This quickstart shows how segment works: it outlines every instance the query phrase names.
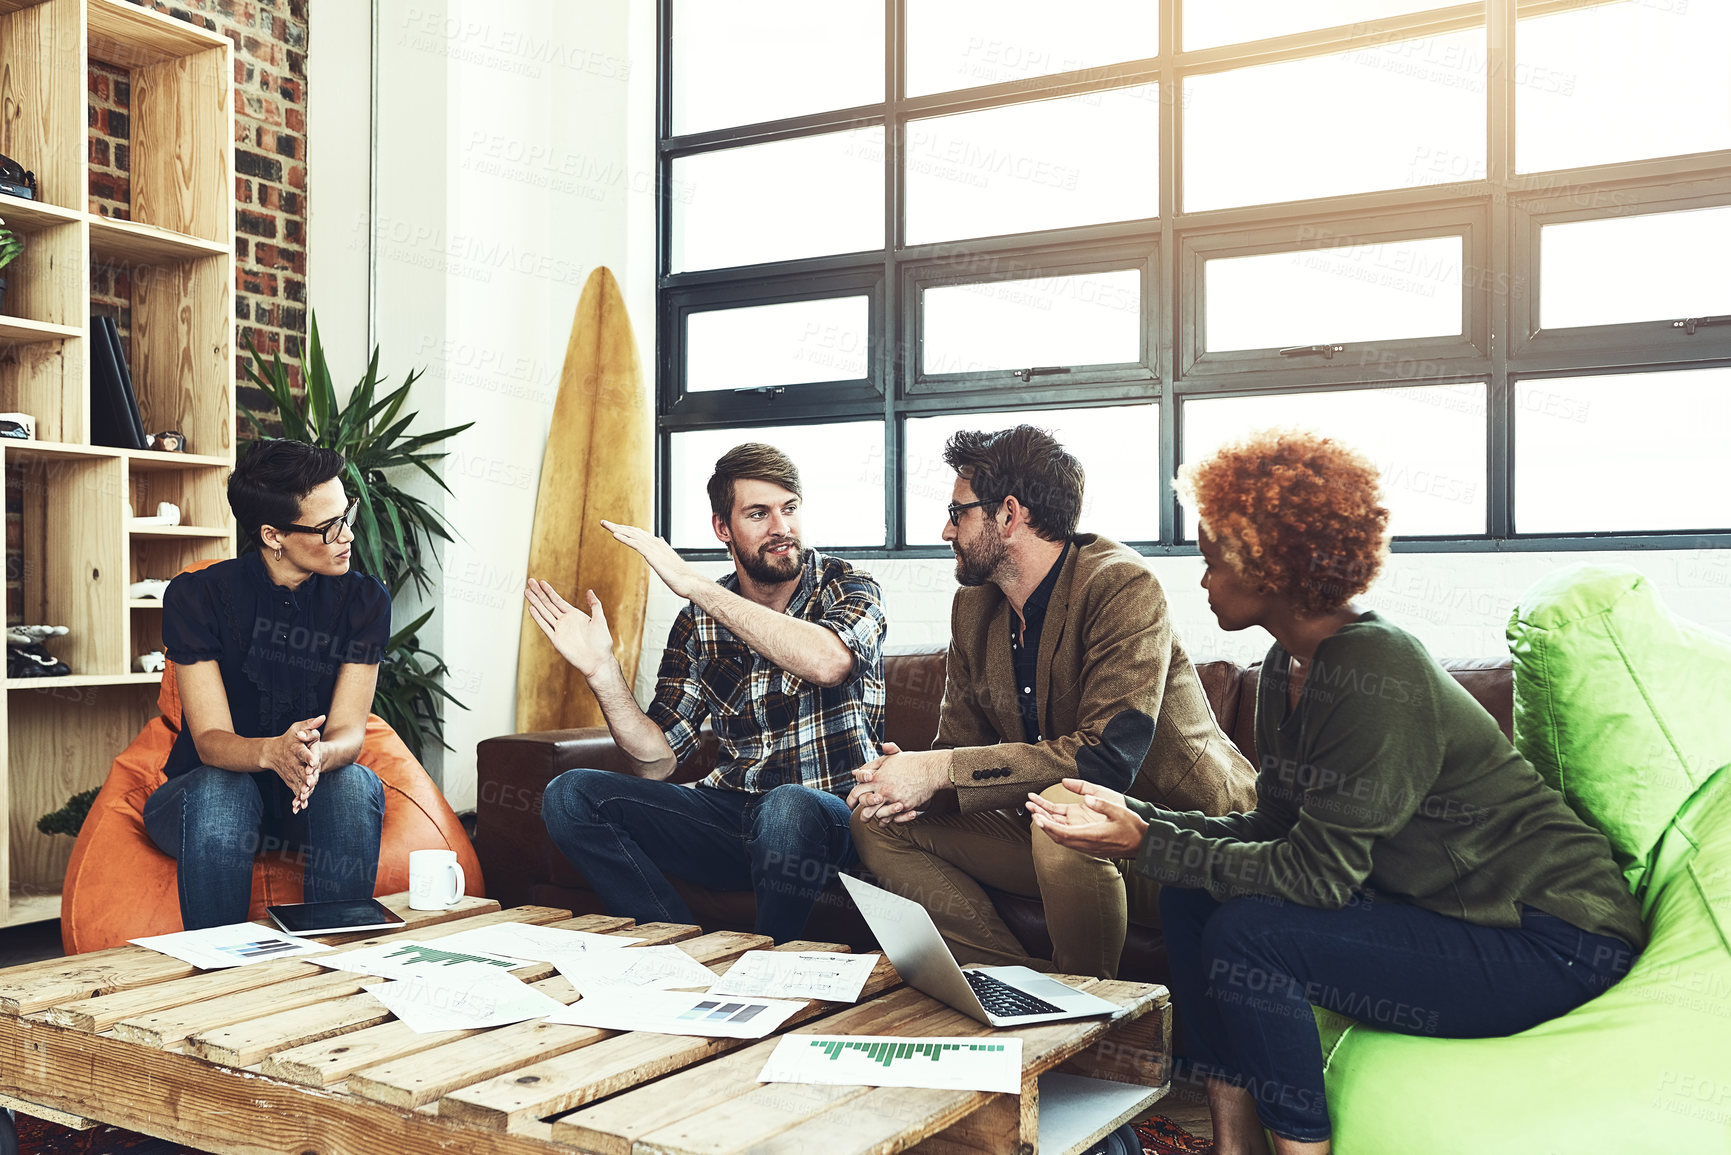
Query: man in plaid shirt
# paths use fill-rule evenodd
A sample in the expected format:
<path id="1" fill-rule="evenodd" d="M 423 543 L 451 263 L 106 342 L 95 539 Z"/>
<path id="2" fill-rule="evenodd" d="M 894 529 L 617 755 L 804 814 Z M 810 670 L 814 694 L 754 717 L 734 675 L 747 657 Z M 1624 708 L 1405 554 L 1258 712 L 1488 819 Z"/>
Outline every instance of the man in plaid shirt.
<path id="1" fill-rule="evenodd" d="M 546 583 L 531 578 L 525 595 L 532 615 L 562 655 L 585 675 L 618 746 L 636 762 L 631 775 L 576 768 L 557 777 L 543 794 L 543 819 L 556 846 L 585 875 L 611 912 L 644 921 L 696 922 L 667 876 L 719 890 L 752 890 L 756 899 L 756 930 L 781 942 L 801 937 L 809 912 L 834 872 L 854 862 L 846 800 L 855 769 L 880 755 L 884 708 L 882 645 L 886 627 L 879 584 L 843 561 L 804 548 L 800 539 L 801 484 L 794 464 L 775 447 L 748 442 L 722 456 L 708 485 L 715 533 L 731 553 L 737 569 L 720 583 L 706 579 L 661 540 L 638 528 L 602 522 L 618 540 L 640 553 L 672 592 L 689 599 L 670 632 L 650 707 L 640 710 L 620 669 L 600 601 L 589 591 L 587 613 L 568 604 Z M 706 715 L 719 743 L 717 767 L 693 788 L 666 782 L 680 760 L 695 752 Z"/>

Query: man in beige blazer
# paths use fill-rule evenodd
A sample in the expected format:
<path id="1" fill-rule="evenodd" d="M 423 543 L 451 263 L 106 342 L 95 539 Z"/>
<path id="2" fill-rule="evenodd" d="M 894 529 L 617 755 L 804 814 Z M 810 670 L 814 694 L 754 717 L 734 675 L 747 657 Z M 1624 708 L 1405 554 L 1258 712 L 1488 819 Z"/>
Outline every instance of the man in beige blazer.
<path id="1" fill-rule="evenodd" d="M 926 906 L 961 963 L 1018 964 L 1102 977 L 1115 976 L 1129 920 L 1158 926 L 1158 887 L 1118 863 L 1065 849 L 1034 828 L 1024 806 L 1029 793 L 1071 803 L 1082 801 L 1060 785 L 1065 776 L 1086 779 L 1170 809 L 1217 815 L 1254 808 L 1254 769 L 1219 729 L 1194 668 L 1171 628 L 1161 586 L 1137 552 L 1100 536 L 1075 532 L 1084 484 L 1082 467 L 1048 433 L 1025 425 L 997 433 L 958 432 L 945 446 L 945 461 L 958 472 L 943 537 L 956 552 L 958 582 L 938 734 L 932 751 L 903 753 L 886 744 L 885 754 L 856 772 L 851 829 L 859 856 L 887 887 Z M 1032 960 L 983 892 L 982 885 L 1043 900 L 1055 959 Z"/>

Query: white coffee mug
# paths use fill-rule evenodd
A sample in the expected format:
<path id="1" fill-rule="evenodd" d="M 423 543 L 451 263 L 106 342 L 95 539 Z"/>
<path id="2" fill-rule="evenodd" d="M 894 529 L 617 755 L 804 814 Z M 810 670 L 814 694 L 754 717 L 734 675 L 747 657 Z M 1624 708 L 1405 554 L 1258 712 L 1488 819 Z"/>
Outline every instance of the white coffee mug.
<path id="1" fill-rule="evenodd" d="M 465 895 L 466 879 L 462 866 L 458 862 L 454 851 L 442 849 L 428 849 L 411 852 L 409 856 L 409 876 L 410 908 L 416 910 L 443 910 L 455 905 Z"/>

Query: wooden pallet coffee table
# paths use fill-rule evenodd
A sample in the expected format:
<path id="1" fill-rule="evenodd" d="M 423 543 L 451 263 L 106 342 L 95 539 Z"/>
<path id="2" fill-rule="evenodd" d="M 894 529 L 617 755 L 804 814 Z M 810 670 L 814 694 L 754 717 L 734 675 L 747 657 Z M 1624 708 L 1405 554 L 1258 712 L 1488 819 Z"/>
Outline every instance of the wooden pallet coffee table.
<path id="1" fill-rule="evenodd" d="M 0 1103 L 60 1122 L 116 1125 L 223 1155 L 540 1154 L 563 1151 L 724 1155 L 734 1152 L 1074 1152 L 1147 1109 L 1166 1090 L 1170 1023 L 1165 989 L 1143 983 L 1072 980 L 1128 1010 L 1120 1019 L 1059 1023 L 1007 1032 L 1025 1040 L 1022 1094 L 758 1083 L 754 1077 L 777 1040 L 731 1040 L 610 1031 L 543 1022 L 417 1035 L 359 988 L 370 979 L 295 959 L 206 973 L 140 947 L 123 948 L 0 970 Z M 491 900 L 469 899 L 449 912 L 411 912 L 400 895 L 385 901 L 411 920 L 390 936 L 326 940 L 350 949 L 379 942 L 430 938 L 504 920 L 671 942 L 720 973 L 746 950 L 773 948 L 764 936 L 596 916 L 540 907 L 500 910 Z M 810 1002 L 784 1029 L 827 1034 L 980 1035 L 989 1029 L 906 987 L 881 960 L 857 1005 Z M 574 1002 L 577 992 L 549 966 L 517 973 L 557 1000 Z M 842 945 L 804 942 L 778 948 L 846 950 Z"/>

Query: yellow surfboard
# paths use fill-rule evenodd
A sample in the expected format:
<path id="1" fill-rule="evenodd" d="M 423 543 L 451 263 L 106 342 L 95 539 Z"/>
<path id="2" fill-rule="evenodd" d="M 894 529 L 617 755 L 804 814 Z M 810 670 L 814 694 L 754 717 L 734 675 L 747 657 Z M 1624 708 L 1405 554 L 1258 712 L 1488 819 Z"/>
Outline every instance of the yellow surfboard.
<path id="1" fill-rule="evenodd" d="M 636 552 L 619 543 L 599 523 L 600 519 L 645 527 L 652 525 L 653 421 L 637 345 L 616 278 L 606 267 L 598 267 L 585 283 L 571 328 L 540 476 L 527 574 L 549 582 L 572 604 L 587 611 L 586 590 L 593 589 L 604 607 L 627 683 L 634 682 L 640 660 L 648 584 L 648 567 Z M 516 730 L 528 732 L 605 724 L 602 714 L 582 675 L 557 653 L 525 608 L 521 621 Z"/>

